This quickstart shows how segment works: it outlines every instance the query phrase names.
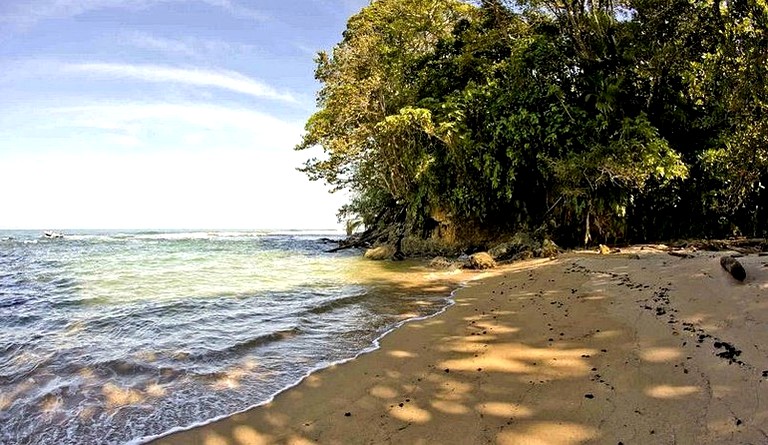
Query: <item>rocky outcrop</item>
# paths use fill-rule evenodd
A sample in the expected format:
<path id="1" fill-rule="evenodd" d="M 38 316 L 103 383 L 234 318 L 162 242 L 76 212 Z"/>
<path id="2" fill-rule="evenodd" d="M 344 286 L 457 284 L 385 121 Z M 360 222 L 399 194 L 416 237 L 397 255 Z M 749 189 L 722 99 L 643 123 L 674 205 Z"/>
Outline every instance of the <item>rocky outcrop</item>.
<path id="1" fill-rule="evenodd" d="M 528 260 L 534 258 L 534 254 L 532 251 L 526 250 L 516 254 L 512 257 L 512 261 L 523 261 Z"/>
<path id="2" fill-rule="evenodd" d="M 502 261 L 512 259 L 518 254 L 525 251 L 530 251 L 532 252 L 540 246 L 527 232 L 519 232 L 507 241 L 497 244 L 487 251 L 496 261 Z"/>
<path id="3" fill-rule="evenodd" d="M 477 270 L 491 269 L 496 267 L 496 263 L 492 256 L 487 252 L 480 252 L 474 254 L 469 257 L 469 268 Z"/>
<path id="4" fill-rule="evenodd" d="M 379 261 L 391 259 L 396 252 L 395 248 L 392 246 L 386 245 L 382 245 L 377 247 L 371 248 L 367 250 L 364 255 L 365 258 L 370 260 Z"/>
<path id="5" fill-rule="evenodd" d="M 558 246 L 551 240 L 545 239 L 542 244 L 540 251 L 540 257 L 548 257 L 550 258 L 558 256 L 560 250 Z"/>
<path id="6" fill-rule="evenodd" d="M 434 258 L 429 262 L 429 267 L 435 269 L 448 269 L 452 267 L 453 263 L 449 260 L 444 257 L 438 256 Z"/>
<path id="7" fill-rule="evenodd" d="M 516 261 L 529 259 L 535 257 L 556 257 L 560 252 L 559 247 L 552 241 L 548 239 L 541 241 L 536 240 L 528 232 L 518 232 L 509 240 L 498 244 L 491 248 L 488 252 L 496 261 Z"/>

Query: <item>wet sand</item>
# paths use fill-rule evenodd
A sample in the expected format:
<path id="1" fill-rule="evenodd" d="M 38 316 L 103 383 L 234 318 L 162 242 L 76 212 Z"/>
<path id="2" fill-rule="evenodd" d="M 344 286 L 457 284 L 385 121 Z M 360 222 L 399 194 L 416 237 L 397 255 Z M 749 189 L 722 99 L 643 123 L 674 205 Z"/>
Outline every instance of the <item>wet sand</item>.
<path id="1" fill-rule="evenodd" d="M 568 253 L 555 260 L 544 259 L 515 263 L 484 274 L 454 295 L 456 304 L 437 317 L 407 324 L 384 338 L 380 349 L 351 361 L 313 374 L 297 386 L 277 396 L 271 403 L 211 424 L 161 438 L 156 444 L 242 445 L 247 444 L 542 444 L 768 444 L 768 258 L 751 255 L 740 259 L 748 274 L 741 284 L 720 267 L 721 253 L 695 252 L 692 258 L 674 257 L 648 246 L 617 254 Z"/>

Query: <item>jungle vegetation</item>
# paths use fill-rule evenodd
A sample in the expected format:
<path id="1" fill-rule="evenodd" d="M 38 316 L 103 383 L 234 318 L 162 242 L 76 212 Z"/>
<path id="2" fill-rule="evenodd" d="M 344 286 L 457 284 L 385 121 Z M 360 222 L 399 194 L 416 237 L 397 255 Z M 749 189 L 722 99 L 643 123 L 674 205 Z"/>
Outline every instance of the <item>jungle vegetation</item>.
<path id="1" fill-rule="evenodd" d="M 524 230 L 551 238 L 564 245 L 740 235 L 765 237 L 768 231 L 768 5 L 765 0 L 488 0 L 473 2 L 452 0 L 376 0 L 349 19 L 341 41 L 329 52 L 317 55 L 318 110 L 308 121 L 299 150 L 320 146 L 324 155 L 308 160 L 302 169 L 311 179 L 324 181 L 334 190 L 348 189 L 353 199 L 340 212 L 340 218 L 364 223 L 366 227 L 395 227 L 406 236 L 455 238 L 470 233 L 492 236 Z"/>

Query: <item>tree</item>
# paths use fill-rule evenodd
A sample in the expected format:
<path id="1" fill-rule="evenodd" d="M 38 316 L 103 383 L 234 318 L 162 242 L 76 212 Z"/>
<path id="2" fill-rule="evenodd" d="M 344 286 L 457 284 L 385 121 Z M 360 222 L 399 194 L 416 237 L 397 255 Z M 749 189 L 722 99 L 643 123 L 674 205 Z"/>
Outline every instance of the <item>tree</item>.
<path id="1" fill-rule="evenodd" d="M 306 134 L 298 150 L 320 144 L 326 156 L 308 161 L 303 170 L 313 179 L 324 180 L 333 187 L 352 190 L 354 198 L 341 214 L 360 216 L 367 226 L 398 227 L 398 232 L 424 237 L 438 224 L 452 224 L 461 233 L 480 233 L 487 238 L 519 230 L 529 230 L 555 237 L 564 244 L 588 243 L 593 239 L 625 240 L 697 235 L 721 235 L 730 230 L 766 231 L 768 197 L 762 186 L 768 178 L 766 54 L 768 13 L 763 0 L 626 0 L 522 1 L 484 0 L 475 5 L 454 0 L 377 0 L 350 19 L 342 40 L 330 54 L 318 55 L 316 77 L 323 84 L 318 96 L 319 111 L 308 120 Z"/>
<path id="2" fill-rule="evenodd" d="M 435 138 L 430 111 L 415 106 L 417 99 L 418 66 L 423 59 L 432 55 L 438 42 L 451 32 L 455 23 L 473 10 L 470 6 L 458 1 L 408 0 L 404 1 L 376 1 L 351 18 L 343 38 L 330 55 L 323 53 L 318 55 L 316 77 L 323 85 L 318 95 L 319 111 L 311 117 L 306 127 L 307 132 L 298 150 L 320 144 L 327 157 L 308 161 L 303 170 L 313 179 L 321 179 L 335 188 L 347 188 L 354 193 L 354 200 L 342 213 L 359 213 L 369 225 L 381 211 L 394 206 L 403 207 L 415 206 L 414 197 L 420 193 L 421 184 L 429 180 L 432 153 L 440 142 Z"/>

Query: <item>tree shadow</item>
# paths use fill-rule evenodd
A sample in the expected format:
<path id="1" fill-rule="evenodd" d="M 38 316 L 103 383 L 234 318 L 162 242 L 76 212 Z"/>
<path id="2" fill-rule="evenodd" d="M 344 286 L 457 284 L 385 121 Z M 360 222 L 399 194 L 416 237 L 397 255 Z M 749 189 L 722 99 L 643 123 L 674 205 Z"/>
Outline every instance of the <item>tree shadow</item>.
<path id="1" fill-rule="evenodd" d="M 682 300 L 700 301 L 702 294 L 696 284 L 698 269 L 710 263 L 673 263 L 657 256 L 637 260 L 642 267 L 627 264 L 628 259 L 568 256 L 557 261 L 541 260 L 511 265 L 490 279 L 458 293 L 448 315 L 407 324 L 382 340 L 382 349 L 307 377 L 302 384 L 280 395 L 269 404 L 207 426 L 161 439 L 158 443 L 222 444 L 291 443 L 487 443 L 510 444 L 656 443 L 720 443 L 761 438 L 768 411 L 739 393 L 746 387 L 765 393 L 755 368 L 729 364 L 712 353 L 714 340 L 698 343 L 699 333 L 682 330 L 690 313 L 698 313 L 697 329 L 706 329 L 705 319 L 722 320 L 723 308 L 706 310 Z M 745 312 L 761 310 L 760 323 L 768 319 L 761 301 L 745 305 Z M 401 287 L 410 291 L 428 291 L 410 283 Z M 756 276 L 753 284 L 759 288 L 764 277 Z M 387 286 L 399 287 L 396 279 Z"/>

